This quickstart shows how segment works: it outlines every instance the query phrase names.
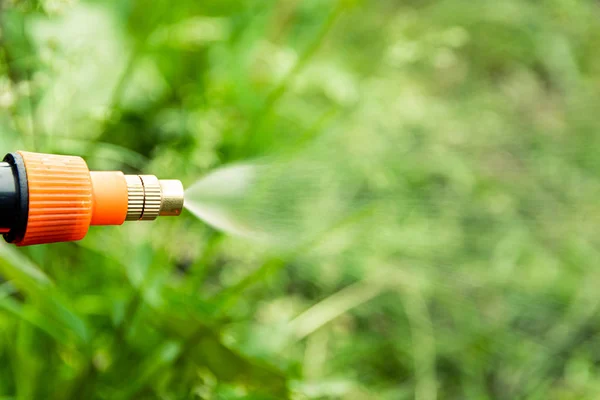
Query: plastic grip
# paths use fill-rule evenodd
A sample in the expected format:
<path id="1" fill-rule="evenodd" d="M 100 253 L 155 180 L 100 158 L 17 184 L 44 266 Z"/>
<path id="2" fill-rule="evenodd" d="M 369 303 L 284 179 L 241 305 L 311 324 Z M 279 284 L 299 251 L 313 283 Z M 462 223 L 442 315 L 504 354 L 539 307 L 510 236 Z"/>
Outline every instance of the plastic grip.
<path id="1" fill-rule="evenodd" d="M 80 240 L 87 234 L 93 214 L 93 196 L 92 183 L 89 170 L 84 160 L 79 157 L 44 154 L 19 151 L 23 159 L 27 175 L 29 199 L 29 206 L 26 231 L 22 239 L 15 244 L 22 246 L 49 243 Z"/>

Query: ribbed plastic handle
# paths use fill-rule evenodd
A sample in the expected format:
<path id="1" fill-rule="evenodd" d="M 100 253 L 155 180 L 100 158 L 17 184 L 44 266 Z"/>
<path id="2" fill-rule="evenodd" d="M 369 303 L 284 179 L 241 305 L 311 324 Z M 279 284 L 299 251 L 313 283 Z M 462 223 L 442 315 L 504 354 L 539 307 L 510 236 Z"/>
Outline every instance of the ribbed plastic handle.
<path id="1" fill-rule="evenodd" d="M 35 153 L 21 151 L 17 152 L 23 157 L 27 175 L 29 198 L 29 208 L 27 225 L 23 239 L 16 244 L 21 246 L 79 240 L 85 237 L 89 228 L 93 211 L 92 184 L 89 170 L 84 160 L 80 157 Z"/>

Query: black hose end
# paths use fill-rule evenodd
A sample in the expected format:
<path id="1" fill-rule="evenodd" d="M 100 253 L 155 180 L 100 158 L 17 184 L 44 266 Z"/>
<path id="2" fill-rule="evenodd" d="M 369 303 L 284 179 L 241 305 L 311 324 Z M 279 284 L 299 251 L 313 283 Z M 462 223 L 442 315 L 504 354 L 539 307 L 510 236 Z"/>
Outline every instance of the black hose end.
<path id="1" fill-rule="evenodd" d="M 14 210 L 12 222 L 9 232 L 3 234 L 5 240 L 10 243 L 17 242 L 23 239 L 26 231 L 28 218 L 29 206 L 29 199 L 27 174 L 23 158 L 17 153 L 9 153 L 4 157 L 3 161 L 11 165 L 15 195 L 13 203 L 6 205 Z"/>

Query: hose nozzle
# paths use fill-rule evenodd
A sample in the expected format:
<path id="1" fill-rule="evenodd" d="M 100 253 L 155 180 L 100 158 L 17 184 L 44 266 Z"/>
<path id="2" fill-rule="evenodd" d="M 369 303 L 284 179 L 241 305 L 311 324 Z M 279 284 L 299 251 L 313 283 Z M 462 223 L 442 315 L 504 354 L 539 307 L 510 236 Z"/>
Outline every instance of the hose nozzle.
<path id="1" fill-rule="evenodd" d="M 80 240 L 86 235 L 90 225 L 120 225 L 127 221 L 151 221 L 160 216 L 179 216 L 183 208 L 184 198 L 184 187 L 179 180 L 160 180 L 154 175 L 126 175 L 118 171 L 90 171 L 82 158 L 78 157 L 33 153 L 22 151 L 8 154 L 0 165 L 0 232 L 7 241 L 21 246 L 48 243 Z"/>
<path id="2" fill-rule="evenodd" d="M 128 206 L 126 218 L 127 221 L 134 221 L 138 220 L 147 221 L 155 220 L 159 216 L 176 216 L 180 215 L 183 208 L 184 200 L 184 191 L 182 183 L 178 180 L 159 180 L 156 176 L 150 175 L 124 175 L 127 186 L 128 199 L 127 202 Z"/>

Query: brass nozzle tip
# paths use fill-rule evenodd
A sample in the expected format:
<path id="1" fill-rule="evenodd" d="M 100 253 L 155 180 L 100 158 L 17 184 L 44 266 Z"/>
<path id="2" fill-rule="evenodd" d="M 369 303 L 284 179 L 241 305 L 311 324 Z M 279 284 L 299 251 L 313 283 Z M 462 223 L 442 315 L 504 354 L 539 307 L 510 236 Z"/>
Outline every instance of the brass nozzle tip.
<path id="1" fill-rule="evenodd" d="M 162 198 L 159 216 L 178 216 L 181 214 L 184 204 L 184 189 L 180 180 L 159 180 L 162 193 Z"/>
<path id="2" fill-rule="evenodd" d="M 147 221 L 156 219 L 159 216 L 179 216 L 182 211 L 184 203 L 184 189 L 182 183 L 178 180 L 160 180 L 152 175 L 126 175 L 126 179 L 129 193 L 127 221 L 140 220 Z"/>

